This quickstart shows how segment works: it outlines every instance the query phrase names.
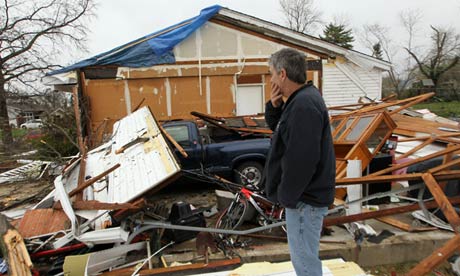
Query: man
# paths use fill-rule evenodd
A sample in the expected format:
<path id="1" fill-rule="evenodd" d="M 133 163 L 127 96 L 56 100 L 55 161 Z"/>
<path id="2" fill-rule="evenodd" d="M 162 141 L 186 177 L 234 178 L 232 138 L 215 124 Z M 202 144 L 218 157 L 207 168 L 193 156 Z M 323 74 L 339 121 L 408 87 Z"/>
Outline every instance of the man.
<path id="1" fill-rule="evenodd" d="M 267 123 L 274 132 L 272 138 L 270 151 L 267 160 L 265 170 L 265 187 L 268 198 L 286 208 L 286 215 L 287 233 L 292 263 L 298 276 L 309 275 L 322 275 L 322 269 L 321 262 L 318 256 L 319 250 L 319 242 L 323 219 L 327 212 L 328 206 L 333 203 L 335 191 L 335 157 L 329 119 L 328 111 L 320 93 L 312 84 L 305 85 L 306 79 L 306 63 L 304 54 L 292 49 L 282 49 L 272 55 L 269 62 L 271 77 L 271 100 L 267 102 L 265 117 Z"/>

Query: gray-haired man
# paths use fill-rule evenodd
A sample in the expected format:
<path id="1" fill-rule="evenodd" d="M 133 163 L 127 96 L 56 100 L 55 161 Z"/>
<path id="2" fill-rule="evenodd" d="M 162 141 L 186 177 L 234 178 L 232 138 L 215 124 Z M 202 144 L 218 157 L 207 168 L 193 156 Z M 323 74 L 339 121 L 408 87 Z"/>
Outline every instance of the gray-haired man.
<path id="1" fill-rule="evenodd" d="M 286 208 L 286 217 L 288 241 L 291 255 L 291 259 L 297 275 L 322 275 L 322 269 L 320 260 L 318 256 L 320 235 L 323 219 L 327 212 L 328 206 L 333 203 L 335 192 L 335 157 L 329 119 L 328 111 L 319 91 L 312 85 L 305 85 L 306 79 L 306 65 L 305 56 L 296 50 L 287 48 L 274 53 L 269 60 L 271 79 L 271 100 L 267 102 L 265 117 L 268 125 L 274 132 L 272 137 L 271 146 L 265 169 L 265 187 L 267 195 L 272 201 L 277 202 Z"/>

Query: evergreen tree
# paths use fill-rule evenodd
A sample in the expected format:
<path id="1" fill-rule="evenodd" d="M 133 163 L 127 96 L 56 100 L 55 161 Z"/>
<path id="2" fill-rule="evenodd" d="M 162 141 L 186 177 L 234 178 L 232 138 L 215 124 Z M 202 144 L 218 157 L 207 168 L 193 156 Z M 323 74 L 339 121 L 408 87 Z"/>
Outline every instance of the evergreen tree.
<path id="1" fill-rule="evenodd" d="M 372 56 L 376 58 L 381 60 L 383 59 L 383 55 L 381 45 L 379 42 L 377 43 L 372 46 L 373 51 Z"/>
<path id="2" fill-rule="evenodd" d="M 337 24 L 329 23 L 323 31 L 324 37 L 320 35 L 321 39 L 338 45 L 348 49 L 352 49 L 354 45 L 350 44 L 354 41 L 351 28 L 347 30 L 345 25 L 341 24 Z"/>

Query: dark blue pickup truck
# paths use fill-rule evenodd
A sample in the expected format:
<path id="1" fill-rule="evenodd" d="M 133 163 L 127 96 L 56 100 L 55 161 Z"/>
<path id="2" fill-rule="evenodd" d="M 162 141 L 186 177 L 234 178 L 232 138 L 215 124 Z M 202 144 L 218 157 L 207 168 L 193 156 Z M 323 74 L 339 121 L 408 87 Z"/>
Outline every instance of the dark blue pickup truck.
<path id="1" fill-rule="evenodd" d="M 270 138 L 256 138 L 246 137 L 217 128 L 205 128 L 199 130 L 195 122 L 189 121 L 174 121 L 163 124 L 163 128 L 184 148 L 188 155 L 187 159 L 180 154 L 176 154 L 184 170 L 200 170 L 204 169 L 209 172 L 234 181 L 240 183 L 258 185 L 261 179 L 264 165 L 270 144 Z"/>

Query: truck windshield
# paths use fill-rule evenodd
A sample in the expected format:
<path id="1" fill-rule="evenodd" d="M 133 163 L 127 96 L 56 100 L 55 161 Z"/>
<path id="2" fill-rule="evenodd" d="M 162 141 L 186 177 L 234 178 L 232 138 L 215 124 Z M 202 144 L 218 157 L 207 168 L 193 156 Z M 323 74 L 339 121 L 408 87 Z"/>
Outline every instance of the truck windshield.
<path id="1" fill-rule="evenodd" d="M 182 146 L 190 146 L 190 142 L 189 135 L 188 127 L 186 125 L 183 125 L 179 126 L 169 126 L 165 127 L 165 130 L 172 136 L 174 140 Z"/>

